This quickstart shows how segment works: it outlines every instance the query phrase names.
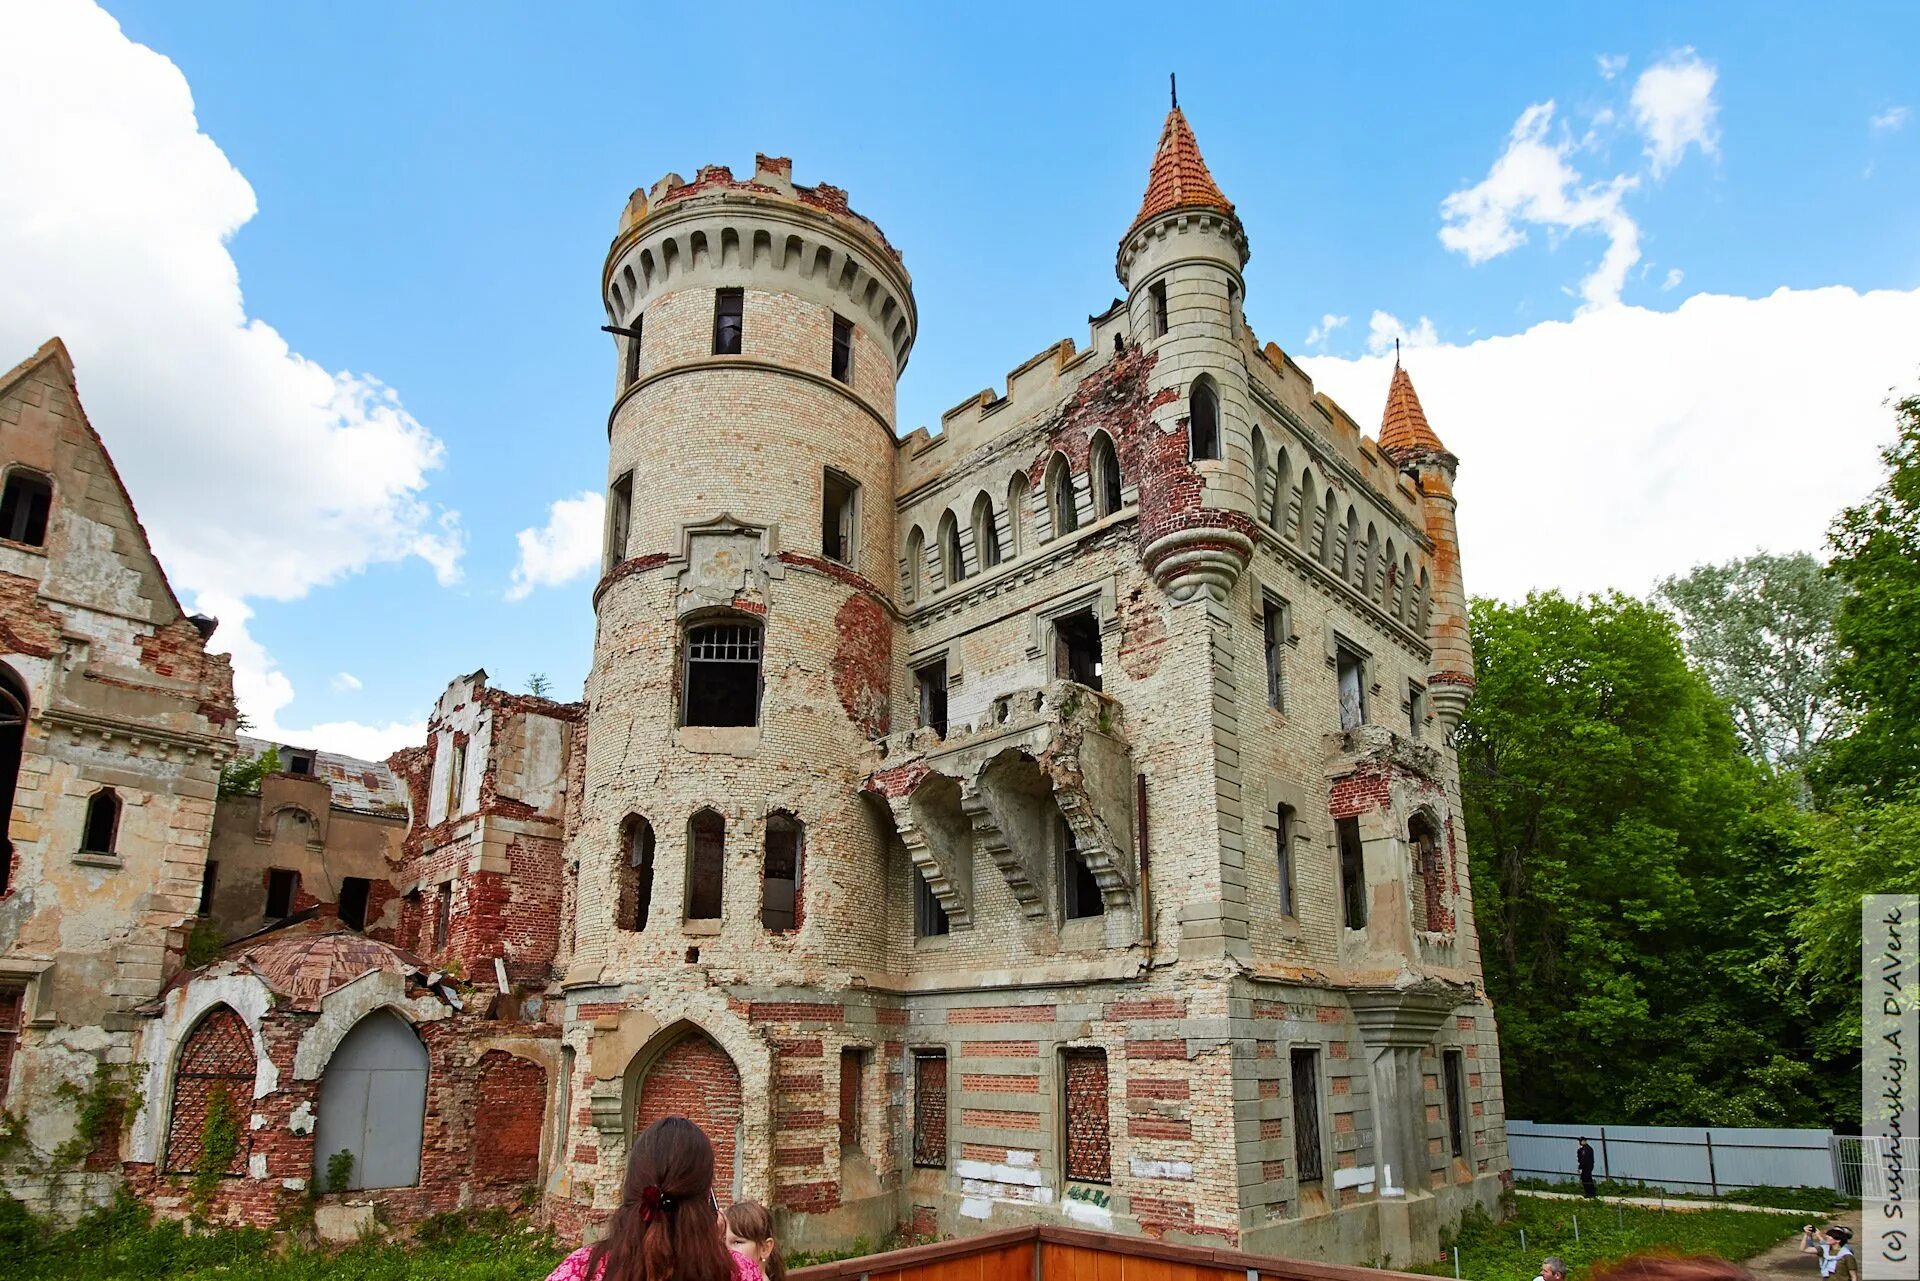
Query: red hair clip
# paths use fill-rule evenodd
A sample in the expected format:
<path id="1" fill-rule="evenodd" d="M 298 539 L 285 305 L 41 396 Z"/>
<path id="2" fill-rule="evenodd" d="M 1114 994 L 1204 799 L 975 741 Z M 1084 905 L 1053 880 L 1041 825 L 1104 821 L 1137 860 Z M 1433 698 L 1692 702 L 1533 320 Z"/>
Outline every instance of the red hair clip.
<path id="1" fill-rule="evenodd" d="M 657 1185 L 649 1184 L 643 1188 L 640 1198 L 640 1213 L 643 1223 L 651 1223 L 654 1218 L 662 1213 L 668 1202 Z"/>

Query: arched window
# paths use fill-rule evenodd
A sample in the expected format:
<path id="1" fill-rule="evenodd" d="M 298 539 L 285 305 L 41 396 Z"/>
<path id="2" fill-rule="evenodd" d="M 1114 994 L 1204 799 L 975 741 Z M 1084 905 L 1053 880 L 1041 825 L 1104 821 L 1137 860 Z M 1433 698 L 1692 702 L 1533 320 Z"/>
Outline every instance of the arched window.
<path id="1" fill-rule="evenodd" d="M 1428 572 L 1424 567 L 1419 571 L 1418 588 L 1413 617 L 1410 621 L 1423 632 L 1430 629 L 1431 591 Z"/>
<path id="2" fill-rule="evenodd" d="M 1337 496 L 1333 489 L 1329 488 L 1326 493 L 1320 521 L 1316 557 L 1322 565 L 1333 569 L 1336 549 L 1339 542 Z"/>
<path id="3" fill-rule="evenodd" d="M 723 620 L 700 623 L 686 628 L 683 724 L 690 726 L 756 726 L 761 686 L 762 630 L 759 621 L 731 616 Z"/>
<path id="4" fill-rule="evenodd" d="M 1273 468 L 1274 476 L 1270 491 L 1271 505 L 1268 514 L 1268 522 L 1278 535 L 1285 536 L 1291 498 L 1291 460 L 1286 448 L 1282 446 L 1277 451 Z"/>
<path id="5" fill-rule="evenodd" d="M 917 525 L 910 530 L 906 545 L 905 588 L 909 603 L 918 603 L 924 596 L 923 579 L 925 556 L 925 538 L 922 530 Z"/>
<path id="6" fill-rule="evenodd" d="M 1295 530 L 1297 543 L 1304 553 L 1311 554 L 1316 510 L 1317 491 L 1310 467 L 1303 467 L 1300 484 L 1298 525 Z"/>
<path id="7" fill-rule="evenodd" d="M 1390 536 L 1386 541 L 1383 565 L 1383 575 L 1379 597 L 1383 609 L 1397 618 L 1399 605 L 1400 588 L 1404 580 L 1400 573 L 1397 547 L 1394 539 Z"/>
<path id="8" fill-rule="evenodd" d="M 725 855 L 725 822 L 721 815 L 710 809 L 701 809 L 689 822 L 686 901 L 686 920 L 718 920 L 722 917 Z"/>
<path id="9" fill-rule="evenodd" d="M 1364 557 L 1356 577 L 1356 584 L 1365 596 L 1375 599 L 1379 582 L 1376 576 L 1379 555 L 1379 539 L 1376 526 L 1370 521 L 1367 526 L 1364 547 Z"/>
<path id="10" fill-rule="evenodd" d="M 52 491 L 50 480 L 42 475 L 16 467 L 7 473 L 0 501 L 0 538 L 33 546 L 45 546 Z"/>
<path id="11" fill-rule="evenodd" d="M 948 511 L 942 515 L 938 528 L 938 544 L 944 583 L 951 586 L 963 580 L 966 574 L 957 520 L 952 512 Z"/>
<path id="12" fill-rule="evenodd" d="M 1402 554 L 1399 591 L 1395 611 L 1396 617 L 1404 621 L 1411 621 L 1409 617 L 1409 608 L 1415 588 L 1411 552 Z"/>
<path id="13" fill-rule="evenodd" d="M 643 816 L 629 815 L 621 824 L 618 860 L 615 925 L 619 930 L 634 932 L 645 930 L 648 922 L 654 876 L 655 836 L 651 822 Z"/>
<path id="14" fill-rule="evenodd" d="M 113 789 L 103 787 L 88 800 L 81 850 L 92 853 L 114 853 L 121 810 L 121 802 Z"/>
<path id="15" fill-rule="evenodd" d="M 1344 535 L 1337 549 L 1339 559 L 1337 569 L 1344 579 L 1351 584 L 1358 584 L 1361 552 L 1359 519 L 1357 509 L 1350 505 L 1347 510 Z"/>
<path id="16" fill-rule="evenodd" d="M 763 927 L 770 931 L 783 932 L 797 929 L 800 919 L 800 891 L 804 850 L 804 829 L 798 819 L 786 811 L 776 811 L 767 817 L 763 857 L 761 916 Z"/>
<path id="17" fill-rule="evenodd" d="M 0 662 L 0 896 L 9 892 L 12 866 L 12 846 L 4 824 L 10 819 L 24 740 L 25 726 L 29 711 L 29 697 L 24 683 L 10 666 Z"/>
<path id="18" fill-rule="evenodd" d="M 1221 458 L 1221 449 L 1218 395 L 1210 378 L 1203 375 L 1195 381 L 1190 394 L 1189 411 L 1189 433 L 1190 457 L 1195 460 Z"/>
<path id="19" fill-rule="evenodd" d="M 1016 557 L 1020 555 L 1028 535 L 1027 531 L 1029 480 L 1023 472 L 1016 472 L 1009 481 L 1007 502 L 1008 524 L 1008 545 L 1005 550 L 1008 557 Z"/>
<path id="20" fill-rule="evenodd" d="M 1268 451 L 1263 431 L 1256 425 L 1252 432 L 1252 505 L 1256 519 L 1266 520 L 1266 500 L 1268 480 Z"/>
<path id="21" fill-rule="evenodd" d="M 1046 476 L 1046 486 L 1053 537 L 1059 537 L 1077 530 L 1077 516 L 1072 475 L 1064 455 L 1056 453 L 1049 463 Z"/>
<path id="22" fill-rule="evenodd" d="M 428 1053 L 409 1024 L 392 1011 L 381 1008 L 361 1019 L 338 1045 L 322 1073 L 314 1134 L 315 1186 L 325 1183 L 332 1159 L 342 1151 L 353 1155 L 350 1172 L 343 1186 L 323 1189 L 333 1191 L 414 1186 L 419 1180 L 428 1070 Z"/>
<path id="23" fill-rule="evenodd" d="M 1108 516 L 1119 510 L 1122 505 L 1122 477 L 1112 440 L 1103 432 L 1095 432 L 1089 450 L 1089 474 L 1095 506 L 1096 519 Z"/>
<path id="24" fill-rule="evenodd" d="M 993 506 L 989 496 L 983 492 L 977 496 L 973 505 L 972 522 L 973 538 L 981 569 L 989 569 L 999 565 L 1002 559 L 1002 549 Z"/>
<path id="25" fill-rule="evenodd" d="M 257 1058 L 251 1033 L 240 1015 L 230 1007 L 220 1004 L 209 1011 L 182 1042 L 175 1076 L 164 1166 L 167 1172 L 197 1172 L 203 1161 L 203 1137 L 209 1120 L 224 1118 L 237 1130 L 238 1144 L 221 1174 L 238 1175 L 246 1171 L 251 1132 L 247 1124 L 253 1108 Z"/>

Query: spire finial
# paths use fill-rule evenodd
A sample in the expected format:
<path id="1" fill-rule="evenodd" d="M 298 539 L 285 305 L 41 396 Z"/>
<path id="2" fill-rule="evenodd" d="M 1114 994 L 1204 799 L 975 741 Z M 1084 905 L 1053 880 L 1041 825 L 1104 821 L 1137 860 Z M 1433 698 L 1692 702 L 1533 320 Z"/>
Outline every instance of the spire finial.
<path id="1" fill-rule="evenodd" d="M 1401 341 L 1397 335 L 1395 338 L 1395 365 L 1397 370 L 1400 367 L 1401 361 L 1400 353 Z"/>
<path id="2" fill-rule="evenodd" d="M 1176 73 L 1170 72 L 1169 76 L 1171 104 L 1172 109 L 1178 109 L 1177 88 L 1177 78 Z"/>

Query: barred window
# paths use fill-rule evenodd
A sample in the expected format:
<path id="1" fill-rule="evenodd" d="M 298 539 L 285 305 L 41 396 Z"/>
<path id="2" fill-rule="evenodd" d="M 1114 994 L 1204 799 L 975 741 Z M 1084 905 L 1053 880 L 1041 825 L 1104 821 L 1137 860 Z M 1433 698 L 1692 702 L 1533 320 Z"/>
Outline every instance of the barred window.
<path id="1" fill-rule="evenodd" d="M 762 636 L 759 624 L 738 620 L 697 625 L 686 632 L 686 664 L 684 724 L 692 726 L 751 726 L 757 724 L 761 677 Z"/>
<path id="2" fill-rule="evenodd" d="M 1064 1096 L 1064 1163 L 1067 1180 L 1103 1184 L 1111 1180 L 1109 1121 L 1109 1078 L 1106 1052 L 1099 1049 L 1075 1049 L 1062 1052 Z"/>
<path id="3" fill-rule="evenodd" d="M 913 1165 L 921 1167 L 944 1168 L 947 1164 L 948 1076 L 945 1052 L 917 1052 L 914 1059 L 914 1122 L 912 1148 Z"/>

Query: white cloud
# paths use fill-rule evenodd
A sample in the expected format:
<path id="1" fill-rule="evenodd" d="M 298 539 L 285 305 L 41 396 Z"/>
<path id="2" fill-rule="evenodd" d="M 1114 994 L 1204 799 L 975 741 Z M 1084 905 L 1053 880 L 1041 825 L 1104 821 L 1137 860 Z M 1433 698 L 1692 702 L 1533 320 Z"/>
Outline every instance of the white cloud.
<path id="1" fill-rule="evenodd" d="M 584 491 L 575 496 L 551 503 L 544 527 L 522 529 L 517 535 L 519 555 L 506 596 L 509 601 L 524 600 L 535 588 L 559 586 L 585 575 L 600 562 L 605 500 L 598 492 Z"/>
<path id="2" fill-rule="evenodd" d="M 1754 551 L 1822 550 L 1827 523 L 1842 506 L 1860 500 L 1879 480 L 1878 451 L 1895 431 L 1888 390 L 1920 388 L 1920 363 L 1910 339 L 1920 328 L 1920 290 L 1865 293 L 1835 287 L 1778 291 L 1761 299 L 1696 294 L 1670 313 L 1625 305 L 1540 324 L 1517 335 L 1428 349 L 1407 363 L 1434 429 L 1462 461 L 1459 485 L 1463 567 L 1470 592 L 1513 598 L 1532 588 L 1647 591 L 1660 576 Z M 1366 422 L 1375 421 L 1386 394 L 1391 358 L 1307 356 L 1300 361 L 1323 389 Z"/>
<path id="3" fill-rule="evenodd" d="M 429 474 L 442 464 L 444 445 L 408 413 L 394 391 L 369 374 L 330 371 L 295 352 L 271 325 L 247 314 L 228 241 L 256 212 L 255 192 L 196 121 L 190 86 L 171 60 L 131 41 L 98 7 L 70 2 L 0 5 L 0 46 L 32 53 L 12 60 L 0 92 L 0 367 L 25 357 L 50 335 L 62 335 L 73 355 L 86 408 L 110 448 L 159 553 L 181 595 L 221 600 L 227 624 L 215 647 L 241 632 L 247 600 L 289 600 L 375 564 L 421 558 L 443 585 L 458 580 L 464 541 L 457 514 L 438 509 L 424 496 Z M 244 708 L 265 733 L 293 692 L 257 645 L 233 645 Z"/>
<path id="4" fill-rule="evenodd" d="M 363 682 L 352 673 L 343 671 L 334 675 L 329 683 L 336 692 L 356 692 L 363 689 Z"/>
<path id="5" fill-rule="evenodd" d="M 1628 63 L 1628 56 L 1623 54 L 1617 55 L 1599 54 L 1596 59 L 1599 72 L 1602 78 L 1610 81 L 1614 79 L 1624 70 Z"/>
<path id="6" fill-rule="evenodd" d="M 1564 129 L 1554 130 L 1554 102 L 1529 105 L 1512 126 L 1505 149 L 1481 182 L 1449 194 L 1439 208 L 1446 223 L 1438 233 L 1443 244 L 1475 265 L 1506 253 L 1527 241 L 1527 224 L 1545 227 L 1551 237 L 1577 230 L 1595 230 L 1607 236 L 1608 244 L 1598 264 L 1579 286 L 1585 309 L 1617 304 L 1628 272 L 1640 257 L 1638 224 L 1622 209 L 1622 197 L 1637 185 L 1637 179 L 1623 176 L 1590 185 L 1569 161 L 1576 145 Z"/>
<path id="7" fill-rule="evenodd" d="M 1892 132 L 1900 130 L 1908 123 L 1911 117 L 1911 109 L 1905 106 L 1892 106 L 1872 116 L 1869 122 L 1871 129 L 1876 132 Z"/>
<path id="8" fill-rule="evenodd" d="M 1662 291 L 1670 291 L 1678 287 L 1684 281 L 1684 273 L 1682 269 L 1675 267 L 1668 270 L 1661 286 Z"/>
<path id="9" fill-rule="evenodd" d="M 1334 331 L 1346 325 L 1349 320 L 1349 316 L 1327 313 L 1322 316 L 1320 322 L 1310 329 L 1305 339 L 1305 345 L 1311 347 L 1324 345 Z"/>
<path id="10" fill-rule="evenodd" d="M 1439 341 L 1435 327 L 1428 317 L 1422 316 L 1410 330 L 1396 316 L 1377 309 L 1371 315 L 1369 325 L 1368 351 L 1376 355 L 1394 351 L 1396 340 L 1407 350 L 1436 346 Z"/>
<path id="11" fill-rule="evenodd" d="M 1718 103 L 1713 99 L 1718 69 L 1700 59 L 1692 48 L 1683 48 L 1641 74 L 1634 84 L 1631 100 L 1635 118 L 1646 140 L 1646 153 L 1656 179 L 1679 162 L 1689 146 L 1697 146 L 1704 154 L 1716 153 L 1718 142 Z"/>

